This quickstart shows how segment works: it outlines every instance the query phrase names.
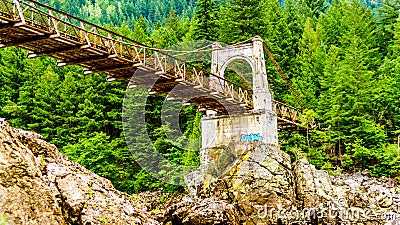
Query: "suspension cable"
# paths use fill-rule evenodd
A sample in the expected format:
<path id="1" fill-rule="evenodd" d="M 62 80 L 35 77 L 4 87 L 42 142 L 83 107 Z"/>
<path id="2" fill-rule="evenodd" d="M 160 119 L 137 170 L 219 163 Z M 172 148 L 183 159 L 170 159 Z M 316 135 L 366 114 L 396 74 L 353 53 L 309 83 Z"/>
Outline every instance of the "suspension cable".
<path id="1" fill-rule="evenodd" d="M 297 101 L 303 109 L 305 109 L 307 108 L 301 98 L 300 98 L 298 93 L 293 86 L 288 77 L 283 71 L 273 56 L 266 44 L 263 41 L 263 45 L 264 49 L 267 53 L 267 54 L 277 69 L 279 73 L 286 83 L 290 89 L 292 93 L 295 97 Z"/>
<path id="2" fill-rule="evenodd" d="M 153 50 L 161 52 L 169 52 L 182 53 L 174 56 L 179 56 L 192 53 L 205 52 L 210 52 L 214 50 L 212 48 L 208 49 L 207 48 L 212 46 L 215 42 L 213 43 L 200 48 L 193 50 L 182 50 L 166 49 L 150 48 L 150 47 L 147 49 L 152 50 Z M 218 50 L 221 50 L 230 48 L 247 43 L 248 43 L 254 38 L 249 38 L 249 39 L 236 43 L 218 48 Z"/>

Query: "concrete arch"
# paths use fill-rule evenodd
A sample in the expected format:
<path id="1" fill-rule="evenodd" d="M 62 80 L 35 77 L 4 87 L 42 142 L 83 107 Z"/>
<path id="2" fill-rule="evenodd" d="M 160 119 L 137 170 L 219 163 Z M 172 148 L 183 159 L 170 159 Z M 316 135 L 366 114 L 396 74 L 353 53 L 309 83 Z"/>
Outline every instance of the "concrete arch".
<path id="1" fill-rule="evenodd" d="M 252 68 L 252 74 L 253 80 L 252 84 L 253 92 L 253 107 L 255 111 L 260 109 L 273 111 L 272 100 L 267 77 L 264 57 L 263 40 L 259 37 L 254 37 L 250 43 L 246 43 L 224 47 L 223 47 L 218 43 L 214 43 L 212 47 L 212 57 L 211 72 L 219 77 L 217 77 L 211 77 L 210 82 L 217 91 L 224 92 L 223 88 L 224 84 L 217 78 L 224 78 L 224 73 L 227 66 L 233 61 L 237 59 L 242 59 L 248 62 Z"/>

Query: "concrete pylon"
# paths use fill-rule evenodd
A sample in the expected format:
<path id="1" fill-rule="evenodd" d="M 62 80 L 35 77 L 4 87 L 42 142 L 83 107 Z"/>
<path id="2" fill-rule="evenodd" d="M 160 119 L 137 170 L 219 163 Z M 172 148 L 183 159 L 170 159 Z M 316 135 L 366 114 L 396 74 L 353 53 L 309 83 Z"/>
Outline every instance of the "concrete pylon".
<path id="1" fill-rule="evenodd" d="M 272 96 L 269 87 L 266 70 L 265 63 L 263 45 L 263 41 L 259 36 L 252 38 L 252 42 L 236 45 L 224 47 L 217 43 L 213 44 L 212 57 L 211 72 L 223 78 L 227 66 L 232 62 L 239 59 L 247 61 L 250 65 L 252 69 L 253 81 L 253 110 L 244 114 L 216 116 L 211 111 L 202 120 L 202 142 L 203 152 L 208 149 L 226 145 L 233 143 L 238 144 L 244 144 L 250 142 L 264 142 L 265 144 L 278 145 L 277 116 L 272 101 Z M 211 78 L 211 83 L 222 88 L 221 81 L 216 78 Z M 216 89 L 223 92 L 223 89 Z"/>
<path id="2" fill-rule="evenodd" d="M 248 62 L 252 68 L 253 94 L 253 110 L 243 113 L 235 113 L 227 112 L 230 114 L 219 116 L 212 110 L 207 111 L 207 115 L 201 119 L 202 133 L 202 148 L 200 154 L 200 169 L 185 176 L 185 180 L 189 193 L 195 195 L 210 183 L 214 176 L 219 177 L 233 165 L 237 159 L 246 154 L 246 149 L 256 143 L 271 145 L 278 145 L 277 116 L 272 101 L 272 96 L 269 88 L 264 58 L 263 41 L 260 37 L 253 37 L 252 42 L 224 47 L 217 43 L 213 44 L 211 72 L 218 77 L 210 77 L 210 85 L 214 85 L 212 89 L 223 92 L 225 83 L 219 77 L 224 78 L 224 73 L 227 67 L 232 61 L 240 59 Z"/>
<path id="3" fill-rule="evenodd" d="M 253 102 L 254 110 L 268 110 L 273 111 L 272 102 L 272 96 L 269 87 L 266 70 L 264 55 L 263 44 L 263 40 L 258 36 L 253 39 L 253 55 L 252 57 L 254 65 L 253 78 Z"/>

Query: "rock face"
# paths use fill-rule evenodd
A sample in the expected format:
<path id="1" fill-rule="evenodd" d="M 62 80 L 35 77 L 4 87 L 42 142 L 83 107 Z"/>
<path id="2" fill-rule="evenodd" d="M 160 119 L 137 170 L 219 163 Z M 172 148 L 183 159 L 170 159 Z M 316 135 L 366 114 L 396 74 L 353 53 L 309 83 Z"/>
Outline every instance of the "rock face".
<path id="1" fill-rule="evenodd" d="M 163 221 L 167 224 L 177 224 L 190 225 L 194 224 L 199 225 L 212 225 L 216 224 L 235 225 L 239 225 L 239 214 L 234 206 L 226 201 L 221 200 L 212 198 L 201 199 L 194 199 L 186 196 L 179 203 L 172 206 L 168 208 L 163 217 Z"/>
<path id="2" fill-rule="evenodd" d="M 245 221 L 251 224 L 257 224 L 263 221 L 258 216 L 258 206 L 269 205 L 278 208 L 287 208 L 295 203 L 295 193 L 293 187 L 293 179 L 289 157 L 276 148 L 260 145 L 258 146 L 248 146 L 250 149 L 241 152 L 242 153 L 228 170 L 222 176 L 217 179 L 209 176 L 205 177 L 205 184 L 210 183 L 202 192 L 202 196 L 207 197 L 216 197 L 234 203 L 242 214 L 241 221 Z"/>
<path id="3" fill-rule="evenodd" d="M 130 200 L 128 195 L 114 189 L 111 182 L 89 171 L 83 167 L 68 160 L 66 156 L 60 153 L 55 146 L 44 141 L 41 136 L 33 132 L 24 131 L 13 128 L 3 120 L 0 121 L 0 218 L 5 218 L 8 224 L 87 224 L 160 224 L 151 219 L 150 215 L 145 209 L 136 207 Z"/>
<path id="4" fill-rule="evenodd" d="M 198 178 L 199 171 L 196 172 L 197 180 L 203 180 L 199 187 L 195 187 L 189 193 L 197 193 L 198 197 L 205 199 L 214 198 L 223 200 L 233 205 L 239 213 L 240 224 L 303 224 L 307 223 L 320 224 L 396 224 L 396 219 L 400 219 L 400 185 L 393 180 L 385 178 L 378 179 L 364 176 L 359 173 L 351 175 L 340 175 L 336 177 L 332 177 L 325 171 L 318 170 L 305 159 L 301 159 L 292 164 L 288 155 L 280 151 L 278 147 L 255 143 L 246 149 L 230 151 L 238 154 L 230 158 L 234 159 L 219 176 L 215 176 L 216 172 L 206 173 L 210 170 L 203 170 L 204 174 L 202 179 Z M 215 162 L 219 163 L 220 158 Z"/>
<path id="5" fill-rule="evenodd" d="M 350 175 L 342 175 L 335 177 L 330 176 L 324 171 L 316 170 L 314 166 L 309 163 L 305 159 L 301 159 L 294 164 L 293 171 L 295 171 L 296 182 L 297 204 L 306 209 L 310 209 L 315 208 L 317 212 L 321 212 L 324 208 L 326 211 L 322 216 L 321 220 L 326 223 L 337 224 L 340 222 L 357 222 L 365 224 L 397 224 L 396 219 L 400 219 L 400 186 L 396 181 L 386 178 L 374 178 L 363 176 L 360 172 Z"/>

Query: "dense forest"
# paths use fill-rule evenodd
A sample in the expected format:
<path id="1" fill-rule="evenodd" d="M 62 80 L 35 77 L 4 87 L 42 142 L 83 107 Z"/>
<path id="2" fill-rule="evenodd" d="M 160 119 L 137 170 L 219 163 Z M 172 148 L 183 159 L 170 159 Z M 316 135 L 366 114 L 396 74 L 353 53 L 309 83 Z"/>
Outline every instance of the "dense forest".
<path id="1" fill-rule="evenodd" d="M 400 178 L 400 150 L 398 144 L 400 136 L 400 0 L 365 1 L 361 0 L 233 0 L 229 1 L 203 0 L 43 0 L 43 2 L 71 14 L 100 25 L 147 45 L 162 48 L 182 42 L 196 40 L 214 40 L 231 44 L 259 35 L 263 38 L 281 67 L 289 77 L 306 106 L 306 114 L 318 120 L 318 128 L 306 131 L 280 132 L 280 147 L 294 158 L 307 157 L 316 167 L 328 170 L 331 175 L 368 169 L 371 176 L 388 176 Z M 110 179 L 117 188 L 130 193 L 162 187 L 169 191 L 182 190 L 181 188 L 158 181 L 147 173 L 136 163 L 126 144 L 122 127 L 121 113 L 126 84 L 122 82 L 105 82 L 105 74 L 82 75 L 82 68 L 72 66 L 56 67 L 55 60 L 48 58 L 26 59 L 27 51 L 12 47 L 0 50 L 0 117 L 6 118 L 13 126 L 38 132 L 70 158 L 100 175 Z M 160 108 L 165 96 L 153 96 L 147 103 L 148 130 L 156 148 L 168 158 L 183 165 L 199 165 L 198 154 L 191 154 L 174 141 L 165 137 L 160 120 Z M 275 99 L 300 107 L 273 64 L 267 59 L 267 71 L 271 88 Z M 194 107 L 187 107 L 182 113 L 181 129 L 188 138 L 197 138 L 199 134 L 199 120 L 201 116 Z"/>

